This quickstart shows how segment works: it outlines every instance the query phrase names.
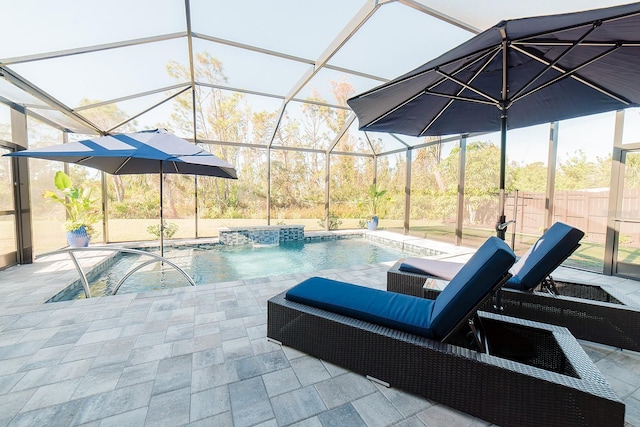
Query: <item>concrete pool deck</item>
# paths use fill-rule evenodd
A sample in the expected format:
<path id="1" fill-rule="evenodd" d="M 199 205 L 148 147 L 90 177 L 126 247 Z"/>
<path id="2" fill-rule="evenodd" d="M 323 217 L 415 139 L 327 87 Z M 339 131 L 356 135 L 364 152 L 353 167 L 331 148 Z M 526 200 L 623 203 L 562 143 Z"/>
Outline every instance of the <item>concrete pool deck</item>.
<path id="1" fill-rule="evenodd" d="M 488 423 L 396 389 L 383 387 L 351 372 L 266 340 L 266 300 L 314 274 L 385 290 L 387 269 L 396 261 L 344 269 L 238 281 L 81 300 L 43 304 L 62 286 L 78 276 L 66 254 L 40 258 L 34 263 L 0 271 L 0 425 L 167 426 L 179 425 L 266 426 L 288 425 L 413 426 L 489 425 Z M 640 427 L 640 354 L 592 343 L 580 342 L 626 406 L 626 425 Z M 640 282 L 560 267 L 554 278 L 613 284 L 630 295 L 640 298 Z M 83 253 L 83 263 L 95 263 L 108 253 Z M 456 257 L 468 256 L 469 250 L 457 247 Z M 397 242 L 415 239 L 395 234 Z M 395 233 L 375 232 L 384 238 Z"/>

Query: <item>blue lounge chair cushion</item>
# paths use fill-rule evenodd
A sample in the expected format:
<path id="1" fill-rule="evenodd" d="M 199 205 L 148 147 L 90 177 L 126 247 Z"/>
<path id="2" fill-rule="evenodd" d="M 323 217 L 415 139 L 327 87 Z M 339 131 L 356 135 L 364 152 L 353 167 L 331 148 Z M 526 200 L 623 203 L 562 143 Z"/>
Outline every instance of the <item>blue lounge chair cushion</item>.
<path id="1" fill-rule="evenodd" d="M 513 276 L 509 280 L 505 286 L 509 288 L 523 290 L 532 290 L 575 250 L 584 235 L 584 232 L 561 222 L 555 222 L 536 242 L 514 265 L 510 271 Z"/>
<path id="2" fill-rule="evenodd" d="M 496 237 L 490 237 L 474 254 L 464 265 L 435 300 L 431 320 L 431 328 L 436 336 L 445 337 L 473 308 L 478 306 L 489 293 L 496 287 L 515 261 L 515 255 L 509 246 L 502 240 Z"/>
<path id="3" fill-rule="evenodd" d="M 286 294 L 286 299 L 342 315 L 429 338 L 434 337 L 430 328 L 430 322 L 433 300 L 429 300 L 391 292 L 384 291 L 318 277 L 312 277 L 292 288 Z"/>
<path id="4" fill-rule="evenodd" d="M 478 250 L 435 300 L 426 299 L 374 289 L 317 277 L 306 280 L 288 291 L 286 299 L 346 316 L 434 339 L 442 339 L 448 334 L 488 296 L 515 261 L 515 256 L 505 242 L 495 237 L 490 237 Z"/>

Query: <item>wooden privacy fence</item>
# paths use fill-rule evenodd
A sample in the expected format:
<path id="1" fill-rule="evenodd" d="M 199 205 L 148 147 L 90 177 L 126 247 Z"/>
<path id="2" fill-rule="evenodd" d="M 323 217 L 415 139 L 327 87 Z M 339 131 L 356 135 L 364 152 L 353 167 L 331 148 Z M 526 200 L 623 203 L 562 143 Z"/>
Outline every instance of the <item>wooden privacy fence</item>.
<path id="1" fill-rule="evenodd" d="M 572 190 L 556 191 L 555 195 L 553 220 L 563 222 L 576 227 L 585 232 L 585 241 L 604 244 L 606 235 L 607 219 L 612 216 L 638 220 L 640 216 L 640 189 L 625 189 L 621 212 L 609 212 L 609 189 L 594 189 L 592 190 Z M 518 191 L 517 196 L 517 209 L 513 210 L 516 200 L 516 192 L 510 193 L 507 197 L 505 208 L 505 214 L 508 220 L 514 218 L 514 214 L 517 210 L 515 229 L 517 233 L 540 235 L 544 226 L 546 196 L 545 193 Z M 640 246 L 640 224 L 634 223 L 626 223 L 621 231 L 621 239 L 625 239 L 625 243 L 635 246 Z"/>

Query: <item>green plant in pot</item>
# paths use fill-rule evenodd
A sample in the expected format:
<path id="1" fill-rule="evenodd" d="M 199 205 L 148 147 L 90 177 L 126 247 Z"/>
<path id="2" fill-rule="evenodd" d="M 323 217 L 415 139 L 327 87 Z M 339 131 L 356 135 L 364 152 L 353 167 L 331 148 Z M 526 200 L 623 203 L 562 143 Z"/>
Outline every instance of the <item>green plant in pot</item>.
<path id="1" fill-rule="evenodd" d="M 382 203 L 383 203 L 389 200 L 389 198 L 385 197 L 387 190 L 382 189 L 374 184 L 372 184 L 368 189 L 368 193 L 370 213 L 370 218 L 367 222 L 367 228 L 370 230 L 376 230 L 378 225 L 379 218 L 378 217 L 378 211 Z"/>
<path id="2" fill-rule="evenodd" d="M 94 234 L 93 224 L 97 223 L 101 217 L 98 207 L 96 205 L 98 199 L 91 196 L 92 190 L 89 188 L 82 188 L 74 187 L 69 176 L 61 171 L 55 173 L 54 182 L 58 192 L 47 190 L 44 191 L 43 196 L 46 199 L 52 200 L 61 204 L 65 207 L 67 218 L 64 225 L 67 232 L 67 240 L 70 247 L 85 247 L 89 245 L 90 237 Z"/>

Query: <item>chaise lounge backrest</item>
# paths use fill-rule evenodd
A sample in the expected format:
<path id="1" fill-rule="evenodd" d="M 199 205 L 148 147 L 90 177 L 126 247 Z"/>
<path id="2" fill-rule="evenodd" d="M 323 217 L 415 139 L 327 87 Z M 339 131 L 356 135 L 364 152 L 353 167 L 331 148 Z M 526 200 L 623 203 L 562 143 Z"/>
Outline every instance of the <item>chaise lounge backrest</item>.
<path id="1" fill-rule="evenodd" d="M 286 299 L 349 317 L 434 339 L 444 339 L 475 314 L 479 305 L 504 283 L 508 275 L 508 271 L 515 261 L 515 255 L 505 242 L 495 237 L 490 237 L 476 252 L 471 259 L 453 279 L 435 301 L 351 284 L 318 277 L 309 278 L 286 292 Z"/>
<path id="2" fill-rule="evenodd" d="M 560 222 L 555 222 L 514 265 L 510 271 L 512 276 L 504 287 L 523 290 L 532 290 L 576 250 L 584 234 L 581 230 Z"/>
<path id="3" fill-rule="evenodd" d="M 502 280 L 515 261 L 515 255 L 506 243 L 497 237 L 490 237 L 474 254 L 471 258 L 454 277 L 435 300 L 431 318 L 431 327 L 436 335 L 443 337 L 455 329 L 460 322 L 467 320 L 480 304 L 496 290 L 502 284 Z"/>
<path id="4" fill-rule="evenodd" d="M 585 233 L 580 230 L 560 222 L 555 222 L 513 266 L 509 272 L 513 275 L 503 287 L 520 290 L 531 291 L 547 277 L 579 247 L 579 243 Z M 433 259 L 426 259 L 409 257 L 400 265 L 399 270 L 410 273 L 424 274 L 441 278 L 445 280 L 451 280 L 464 264 L 460 263 Z"/>

